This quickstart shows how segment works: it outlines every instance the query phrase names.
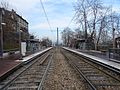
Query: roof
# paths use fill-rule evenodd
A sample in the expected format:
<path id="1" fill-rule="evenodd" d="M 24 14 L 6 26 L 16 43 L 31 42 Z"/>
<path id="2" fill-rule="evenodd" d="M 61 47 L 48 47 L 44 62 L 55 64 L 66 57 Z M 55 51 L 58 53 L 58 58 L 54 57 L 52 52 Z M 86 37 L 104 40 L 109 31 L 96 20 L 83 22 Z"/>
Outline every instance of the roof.
<path id="1" fill-rule="evenodd" d="M 40 42 L 39 39 L 27 39 L 27 41 L 34 42 Z"/>
<path id="2" fill-rule="evenodd" d="M 29 24 L 23 17 L 17 14 L 16 15 L 28 24 Z"/>
<path id="3" fill-rule="evenodd" d="M 0 8 L 0 12 L 2 10 L 4 10 L 10 13 L 11 12 L 15 12 L 17 16 L 27 23 L 28 25 L 28 22 L 21 16 L 16 13 L 17 12 L 12 9 L 11 11 L 9 10 L 3 9 L 5 8 Z"/>

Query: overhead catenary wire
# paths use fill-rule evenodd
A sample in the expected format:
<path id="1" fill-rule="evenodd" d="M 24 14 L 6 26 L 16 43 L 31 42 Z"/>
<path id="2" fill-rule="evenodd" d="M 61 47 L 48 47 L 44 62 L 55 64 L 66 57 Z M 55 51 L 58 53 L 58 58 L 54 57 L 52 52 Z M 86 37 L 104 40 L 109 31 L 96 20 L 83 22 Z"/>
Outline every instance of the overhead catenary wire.
<path id="1" fill-rule="evenodd" d="M 48 17 L 45 9 L 43 4 L 42 0 L 40 0 L 41 5 L 45 15 L 47 21 L 50 29 L 52 33 L 52 30 Z"/>
<path id="2" fill-rule="evenodd" d="M 50 23 L 45 9 L 43 4 L 42 0 L 40 0 L 41 6 L 43 10 L 48 24 L 51 32 L 51 36 L 53 36 L 53 40 L 54 39 L 56 38 L 54 33 L 53 32 L 52 27 L 51 29 L 51 24 Z M 53 42 L 52 38 L 51 37 L 52 42 Z"/>
<path id="3" fill-rule="evenodd" d="M 76 12 L 68 24 L 67 27 L 71 26 L 70 25 L 73 21 L 77 13 L 78 12 Z"/>

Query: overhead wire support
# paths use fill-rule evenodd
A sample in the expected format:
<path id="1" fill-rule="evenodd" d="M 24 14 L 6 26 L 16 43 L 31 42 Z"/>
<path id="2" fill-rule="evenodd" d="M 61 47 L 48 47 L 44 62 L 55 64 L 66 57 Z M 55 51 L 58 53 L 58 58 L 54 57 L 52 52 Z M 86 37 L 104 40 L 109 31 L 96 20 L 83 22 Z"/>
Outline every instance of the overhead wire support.
<path id="1" fill-rule="evenodd" d="M 50 29 L 52 32 L 52 30 L 48 17 L 43 4 L 42 0 L 40 0 L 41 5 L 45 15 L 47 21 Z"/>

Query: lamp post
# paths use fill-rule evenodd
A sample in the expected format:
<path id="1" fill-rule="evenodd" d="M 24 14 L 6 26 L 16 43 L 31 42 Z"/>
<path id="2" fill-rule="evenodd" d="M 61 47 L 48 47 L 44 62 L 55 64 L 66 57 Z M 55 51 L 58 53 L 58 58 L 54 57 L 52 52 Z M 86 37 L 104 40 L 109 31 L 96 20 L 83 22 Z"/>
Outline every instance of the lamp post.
<path id="1" fill-rule="evenodd" d="M 7 24 L 2 22 L 3 17 L 2 16 L 4 13 L 3 9 L 1 9 L 0 16 L 0 57 L 3 58 L 3 30 L 2 25 L 6 25 Z"/>
<path id="2" fill-rule="evenodd" d="M 115 28 L 113 28 L 113 48 L 115 48 Z"/>

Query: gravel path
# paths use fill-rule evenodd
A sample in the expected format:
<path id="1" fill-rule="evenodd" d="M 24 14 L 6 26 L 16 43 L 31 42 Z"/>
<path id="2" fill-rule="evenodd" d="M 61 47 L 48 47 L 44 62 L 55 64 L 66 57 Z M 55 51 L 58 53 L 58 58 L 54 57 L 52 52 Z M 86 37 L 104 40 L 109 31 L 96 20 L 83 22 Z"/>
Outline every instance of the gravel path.
<path id="1" fill-rule="evenodd" d="M 80 82 L 80 78 L 78 76 L 74 71 L 65 60 L 64 56 L 61 54 L 59 49 L 56 49 L 55 51 L 53 64 L 54 66 L 53 65 L 53 70 L 49 75 L 44 84 L 43 89 L 44 90 L 85 90 L 84 88 L 84 84 Z"/>

